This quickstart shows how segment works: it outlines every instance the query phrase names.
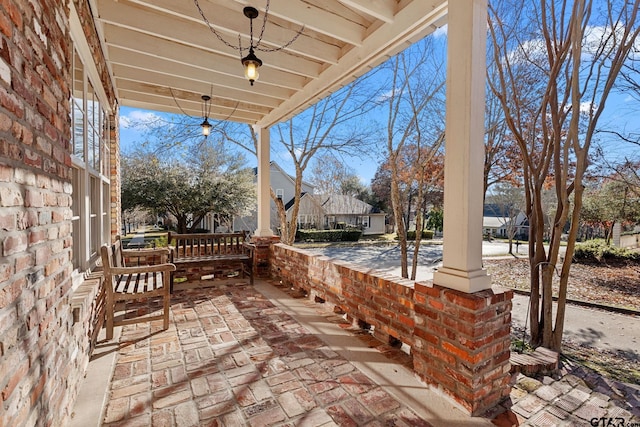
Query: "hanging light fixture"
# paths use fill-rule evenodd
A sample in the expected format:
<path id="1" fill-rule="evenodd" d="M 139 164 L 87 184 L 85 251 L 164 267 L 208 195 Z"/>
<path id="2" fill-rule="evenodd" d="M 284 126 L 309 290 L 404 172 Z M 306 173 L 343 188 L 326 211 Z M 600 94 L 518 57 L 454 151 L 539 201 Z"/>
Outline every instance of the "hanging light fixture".
<path id="1" fill-rule="evenodd" d="M 255 51 L 272 52 L 278 51 L 284 49 L 293 43 L 303 32 L 304 26 L 300 29 L 292 39 L 280 47 L 276 48 L 264 48 L 260 47 L 268 18 L 269 4 L 269 0 L 266 3 L 262 28 L 259 36 L 254 45 L 253 30 L 253 20 L 257 18 L 259 14 L 257 9 L 250 6 L 244 7 L 243 12 L 246 17 L 250 19 L 250 44 L 248 48 L 243 48 L 240 43 L 240 35 L 238 35 L 239 42 L 238 47 L 226 41 L 215 29 L 205 15 L 197 0 L 193 0 L 203 20 L 207 25 L 212 33 L 222 42 L 229 47 L 240 51 L 241 61 L 244 68 L 245 77 L 247 78 L 252 86 L 259 77 L 258 69 L 262 66 L 263 62 L 255 55 Z M 248 50 L 248 54 L 242 58 L 243 51 Z"/>
<path id="2" fill-rule="evenodd" d="M 259 74 L 258 70 L 261 65 L 262 67 L 262 61 L 254 54 L 253 37 L 253 21 L 258 15 L 258 10 L 249 6 L 243 9 L 243 12 L 246 17 L 250 19 L 250 43 L 249 52 L 247 56 L 241 59 L 241 63 L 243 64 L 245 71 L 245 76 L 250 82 L 251 86 L 253 86 L 255 80 L 259 79 Z"/>
<path id="3" fill-rule="evenodd" d="M 208 120 L 208 118 L 210 111 L 210 103 L 211 97 L 208 95 L 202 95 L 201 98 L 203 101 L 202 113 L 203 112 L 204 119 L 200 126 L 202 127 L 202 134 L 206 139 L 209 135 L 212 127 Z"/>

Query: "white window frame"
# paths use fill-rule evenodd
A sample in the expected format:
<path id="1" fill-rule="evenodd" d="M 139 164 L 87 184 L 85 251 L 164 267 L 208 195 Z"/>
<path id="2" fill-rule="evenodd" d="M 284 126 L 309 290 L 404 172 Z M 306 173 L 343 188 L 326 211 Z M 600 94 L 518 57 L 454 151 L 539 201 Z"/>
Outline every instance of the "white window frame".
<path id="1" fill-rule="evenodd" d="M 74 286 L 82 282 L 75 279 L 81 277 L 85 271 L 92 269 L 98 259 L 100 246 L 110 242 L 111 234 L 110 149 L 109 114 L 107 97 L 102 85 L 74 5 L 70 2 L 70 28 L 73 55 L 72 68 L 71 118 L 73 128 L 71 133 L 72 187 L 72 258 L 74 270 Z"/>

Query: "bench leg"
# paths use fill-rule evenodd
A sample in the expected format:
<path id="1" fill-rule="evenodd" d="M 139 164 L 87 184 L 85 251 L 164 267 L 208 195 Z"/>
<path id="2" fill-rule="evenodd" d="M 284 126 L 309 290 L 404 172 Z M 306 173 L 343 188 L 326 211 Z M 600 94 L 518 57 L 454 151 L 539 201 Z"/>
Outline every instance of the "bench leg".
<path id="1" fill-rule="evenodd" d="M 163 302 L 163 329 L 167 330 L 169 326 L 170 302 L 171 295 L 172 291 L 173 280 L 173 274 L 163 273 L 163 285 L 164 289 Z"/>
<path id="2" fill-rule="evenodd" d="M 106 306 L 105 310 L 106 318 L 106 338 L 108 341 L 113 339 L 114 331 L 114 317 L 115 305 L 113 293 L 107 290 L 106 295 Z M 111 286 L 111 284 L 106 284 L 106 286 Z"/>

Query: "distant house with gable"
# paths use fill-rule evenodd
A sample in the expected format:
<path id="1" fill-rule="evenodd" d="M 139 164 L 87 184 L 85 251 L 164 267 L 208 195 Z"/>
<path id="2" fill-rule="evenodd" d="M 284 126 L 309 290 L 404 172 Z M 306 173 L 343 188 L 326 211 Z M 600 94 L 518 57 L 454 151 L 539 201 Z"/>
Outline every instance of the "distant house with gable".
<path id="1" fill-rule="evenodd" d="M 385 214 L 376 210 L 370 205 L 351 196 L 337 195 L 315 195 L 313 186 L 303 180 L 299 211 L 297 217 L 298 227 L 302 229 L 331 229 L 343 226 L 354 226 L 362 229 L 364 235 L 373 234 L 383 234 L 385 230 Z M 277 197 L 282 199 L 287 215 L 287 220 L 291 220 L 292 211 L 295 193 L 295 178 L 284 171 L 277 163 L 272 161 L 270 165 L 270 184 Z M 257 228 L 257 214 L 254 209 L 249 216 L 233 218 L 233 229 L 253 231 Z M 280 226 L 277 210 L 275 202 L 271 199 L 270 226 L 275 232 Z M 253 169 L 255 173 L 257 177 L 257 169 Z"/>
<path id="2" fill-rule="evenodd" d="M 270 184 L 277 197 L 282 200 L 289 220 L 291 219 L 291 211 L 294 203 L 295 191 L 295 178 L 287 173 L 275 162 L 271 160 L 270 165 Z M 298 218 L 303 220 L 306 224 L 321 224 L 322 220 L 322 210 L 313 196 L 314 187 L 303 180 L 302 185 L 301 200 Z M 245 230 L 254 231 L 257 227 L 257 212 L 254 208 L 250 215 L 234 218 L 233 223 L 233 230 Z M 272 199 L 270 202 L 270 228 L 275 231 L 280 227 L 276 204 Z M 254 168 L 254 172 L 257 182 L 257 168 Z"/>
<path id="3" fill-rule="evenodd" d="M 324 217 L 323 228 L 328 229 L 334 229 L 343 226 L 349 226 L 362 229 L 363 235 L 384 234 L 385 230 L 385 213 L 375 209 L 372 205 L 348 195 L 342 195 L 334 194 L 316 196 L 321 202 L 320 204 L 324 212 Z"/>
<path id="4" fill-rule="evenodd" d="M 511 233 L 513 238 L 519 238 L 524 239 L 528 238 L 528 221 L 525 214 L 520 210 L 508 205 L 493 203 L 488 203 L 484 205 L 483 214 L 483 234 L 487 237 L 493 237 L 508 238 Z"/>

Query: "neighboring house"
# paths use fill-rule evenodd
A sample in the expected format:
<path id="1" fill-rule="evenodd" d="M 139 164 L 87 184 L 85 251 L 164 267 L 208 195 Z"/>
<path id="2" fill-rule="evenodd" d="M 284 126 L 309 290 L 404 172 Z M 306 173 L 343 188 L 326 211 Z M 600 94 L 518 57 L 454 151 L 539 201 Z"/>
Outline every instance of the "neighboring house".
<path id="1" fill-rule="evenodd" d="M 483 235 L 490 237 L 496 237 L 509 238 L 510 234 L 514 238 L 526 239 L 528 236 L 528 221 L 525 214 L 521 210 L 516 210 L 510 206 L 498 204 L 485 204 L 483 214 Z"/>
<path id="2" fill-rule="evenodd" d="M 364 235 L 381 234 L 385 234 L 385 213 L 378 211 L 369 204 L 351 196 L 343 195 L 321 195 L 315 197 L 323 202 L 320 202 L 324 212 L 324 217 L 323 228 L 328 229 L 332 229 L 336 228 L 342 224 L 357 227 L 362 229 Z"/>
<path id="3" fill-rule="evenodd" d="M 282 199 L 289 219 L 294 200 L 295 178 L 285 172 L 276 162 L 272 161 L 270 164 L 270 181 L 271 187 L 278 198 Z M 314 199 L 306 196 L 313 194 L 314 188 L 312 185 L 303 181 L 302 184 L 302 195 L 299 213 L 299 219 L 302 215 L 307 224 L 313 224 L 320 225 L 322 220 L 322 210 Z M 245 230 L 254 231 L 257 227 L 257 214 L 255 209 L 247 216 L 233 218 L 233 230 Z M 275 231 L 280 227 L 277 210 L 275 203 L 272 199 L 270 202 L 270 228 Z M 254 170 L 257 182 L 257 167 Z"/>
<path id="4" fill-rule="evenodd" d="M 372 206 L 362 201 L 350 196 L 337 195 L 325 196 L 314 195 L 314 187 L 310 184 L 303 181 L 299 210 L 297 218 L 298 227 L 306 229 L 334 229 L 339 223 L 360 227 L 365 235 L 374 234 L 383 234 L 385 230 L 385 214 L 381 212 L 376 212 Z M 276 163 L 272 161 L 270 165 L 270 180 L 271 186 L 277 197 L 282 199 L 287 215 L 287 219 L 291 221 L 292 209 L 294 201 L 295 178 L 288 174 Z M 234 218 L 233 223 L 233 229 L 253 231 L 257 228 L 257 216 L 254 209 L 250 215 Z M 275 231 L 279 229 L 280 223 L 275 202 L 271 200 L 270 228 Z M 254 169 L 256 176 L 258 169 Z"/>

